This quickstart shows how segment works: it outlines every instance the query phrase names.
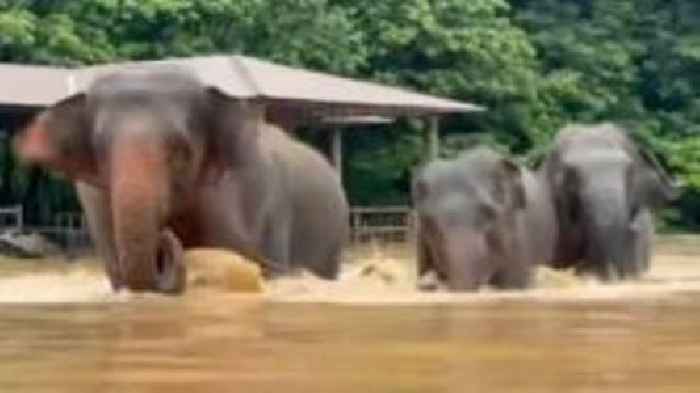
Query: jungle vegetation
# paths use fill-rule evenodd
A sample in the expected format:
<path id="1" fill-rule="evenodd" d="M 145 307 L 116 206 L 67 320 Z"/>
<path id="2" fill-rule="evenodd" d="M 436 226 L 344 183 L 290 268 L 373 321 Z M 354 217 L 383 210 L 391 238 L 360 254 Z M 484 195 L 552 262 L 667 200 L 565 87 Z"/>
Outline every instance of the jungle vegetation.
<path id="1" fill-rule="evenodd" d="M 638 140 L 656 153 L 663 165 L 687 184 L 679 203 L 663 212 L 663 227 L 690 230 L 700 228 L 700 3 L 693 0 L 165 0 L 0 0 L 0 62 L 60 65 L 82 65 L 125 60 L 226 53 L 251 55 L 290 65 L 404 86 L 486 106 L 488 112 L 449 117 L 442 122 L 443 155 L 448 156 L 473 143 L 489 143 L 535 164 L 557 132 L 567 122 L 615 121 L 627 125 Z M 421 161 L 421 122 L 402 120 L 393 125 L 345 131 L 345 182 L 353 205 L 407 204 L 410 169 Z M 44 172 L 16 166 L 7 137 L 0 156 L 0 204 L 25 203 L 31 220 L 46 220 L 56 211 L 78 209 L 69 185 Z M 306 130 L 305 138 L 323 145 L 323 133 Z"/>

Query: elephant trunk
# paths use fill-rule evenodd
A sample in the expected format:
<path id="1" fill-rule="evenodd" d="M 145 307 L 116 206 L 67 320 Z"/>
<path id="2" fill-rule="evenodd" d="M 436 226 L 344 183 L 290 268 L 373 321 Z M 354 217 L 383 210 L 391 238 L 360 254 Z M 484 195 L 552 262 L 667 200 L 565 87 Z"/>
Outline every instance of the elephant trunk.
<path id="1" fill-rule="evenodd" d="M 626 195 L 623 189 L 616 189 L 600 187 L 591 191 L 585 199 L 588 203 L 587 210 L 589 214 L 589 241 L 587 247 L 588 260 L 594 267 L 600 277 L 605 280 L 624 278 L 625 274 L 628 270 L 626 266 L 632 262 L 627 252 L 629 228 L 629 210 L 627 206 Z"/>
<path id="2" fill-rule="evenodd" d="M 487 246 L 484 234 L 469 231 L 453 231 L 445 237 L 444 251 L 446 262 L 449 289 L 453 291 L 476 291 L 483 282 L 487 275 Z"/>
<path id="3" fill-rule="evenodd" d="M 114 142 L 110 164 L 110 190 L 115 240 L 122 280 L 131 291 L 144 291 L 158 289 L 158 268 L 157 263 L 162 224 L 168 210 L 168 193 L 165 154 L 157 145 L 148 141 L 118 140 Z"/>

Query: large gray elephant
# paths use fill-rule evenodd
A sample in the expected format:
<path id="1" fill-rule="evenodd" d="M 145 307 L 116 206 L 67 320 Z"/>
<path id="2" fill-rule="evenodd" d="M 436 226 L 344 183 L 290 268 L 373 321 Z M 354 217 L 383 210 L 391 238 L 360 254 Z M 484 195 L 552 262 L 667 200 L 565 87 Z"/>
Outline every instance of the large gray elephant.
<path id="1" fill-rule="evenodd" d="M 38 115 L 15 142 L 20 158 L 63 173 L 75 182 L 94 241 L 106 262 L 107 272 L 114 289 L 178 293 L 184 289 L 185 268 L 182 264 L 182 247 L 219 247 L 235 250 L 260 262 L 268 278 L 285 274 L 302 265 L 325 279 L 334 279 L 338 273 L 341 251 L 348 232 L 348 208 L 345 195 L 336 172 L 323 156 L 277 129 L 262 122 L 264 110 L 259 103 L 235 99 L 216 88 L 205 86 L 190 71 L 178 66 L 130 66 L 97 79 L 87 91 L 62 100 Z"/>
<path id="2" fill-rule="evenodd" d="M 557 213 L 559 238 L 556 253 L 551 265 L 557 268 L 574 268 L 580 274 L 593 274 L 603 280 L 635 278 L 647 271 L 650 265 L 652 238 L 654 231 L 653 210 L 673 200 L 678 194 L 678 188 L 649 152 L 636 145 L 622 128 L 609 123 L 595 125 L 572 125 L 565 128 L 558 135 L 551 150 L 540 169 L 546 174 Z"/>
<path id="3" fill-rule="evenodd" d="M 547 263 L 552 257 L 555 238 L 555 216 L 547 188 L 538 175 L 518 166 L 512 161 L 483 146 L 466 151 L 453 161 L 433 161 L 418 171 L 414 179 L 412 197 L 419 219 L 418 256 L 419 281 L 432 271 L 451 291 L 473 291 L 486 284 L 499 288 L 522 289 L 531 285 L 533 267 L 540 263 Z"/>

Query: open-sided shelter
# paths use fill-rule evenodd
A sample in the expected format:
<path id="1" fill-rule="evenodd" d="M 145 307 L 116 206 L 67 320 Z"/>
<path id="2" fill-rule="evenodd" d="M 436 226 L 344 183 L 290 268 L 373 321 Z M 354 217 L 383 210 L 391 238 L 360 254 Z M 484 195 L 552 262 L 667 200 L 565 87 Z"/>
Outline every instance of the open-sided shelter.
<path id="1" fill-rule="evenodd" d="M 483 109 L 476 105 L 418 93 L 403 89 L 275 64 L 251 57 L 218 55 L 186 58 L 174 58 L 151 61 L 108 64 L 73 69 L 13 64 L 0 64 L 0 113 L 5 119 L 5 128 L 12 129 L 16 127 L 17 118 L 21 119 L 43 107 L 50 105 L 60 99 L 85 89 L 98 77 L 128 64 L 151 63 L 176 64 L 190 68 L 205 83 L 219 88 L 230 95 L 246 99 L 255 99 L 265 103 L 267 120 L 277 124 L 291 132 L 297 127 L 311 125 L 335 125 L 332 142 L 331 157 L 334 164 L 340 166 L 342 139 L 339 125 L 354 125 L 383 123 L 398 117 L 419 117 L 430 119 L 426 128 L 426 160 L 436 157 L 439 149 L 438 118 L 443 114 L 479 111 Z"/>

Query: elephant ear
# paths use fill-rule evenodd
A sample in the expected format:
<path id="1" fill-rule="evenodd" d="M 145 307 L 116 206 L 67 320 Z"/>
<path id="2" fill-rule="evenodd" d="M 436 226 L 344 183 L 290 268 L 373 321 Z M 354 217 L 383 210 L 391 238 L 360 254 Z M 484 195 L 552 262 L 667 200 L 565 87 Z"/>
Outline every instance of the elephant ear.
<path id="1" fill-rule="evenodd" d="M 261 103 L 250 100 L 239 99 L 226 94 L 219 89 L 211 86 L 206 92 L 209 105 L 209 125 L 207 140 L 206 164 L 216 172 L 220 173 L 228 168 L 243 166 L 252 161 L 257 151 L 256 147 L 261 129 L 264 123 L 264 108 Z"/>
<path id="2" fill-rule="evenodd" d="M 427 193 L 427 187 L 426 180 L 425 176 L 426 170 L 429 164 L 425 163 L 421 163 L 413 168 L 410 172 L 411 184 L 411 192 L 414 199 L 422 199 Z"/>
<path id="3" fill-rule="evenodd" d="M 681 183 L 672 179 L 648 150 L 639 147 L 638 151 L 641 161 L 639 164 L 639 170 L 635 172 L 634 179 L 636 192 L 640 199 L 642 205 L 650 206 L 656 208 L 660 207 L 677 199 L 680 195 L 682 187 Z"/>
<path id="4" fill-rule="evenodd" d="M 428 197 L 429 189 L 428 185 L 421 173 L 418 173 L 414 178 L 412 182 L 412 186 L 411 195 L 412 196 L 411 201 L 413 206 L 420 206 L 426 199 Z"/>
<path id="5" fill-rule="evenodd" d="M 559 195 L 563 187 L 563 177 L 562 172 L 559 168 L 561 167 L 561 161 L 559 151 L 553 148 L 544 158 L 538 170 L 544 174 L 552 194 Z"/>
<path id="6" fill-rule="evenodd" d="M 501 196 L 496 198 L 505 203 L 509 208 L 516 209 L 524 209 L 527 203 L 522 171 L 519 165 L 511 160 L 506 158 L 501 160 L 500 165 L 502 170 L 505 187 L 500 190 Z"/>
<path id="7" fill-rule="evenodd" d="M 60 101 L 51 107 L 38 114 L 32 121 L 16 138 L 14 142 L 15 148 L 20 158 L 26 162 L 62 172 L 71 178 L 80 178 L 84 179 L 94 177 L 97 171 L 92 145 L 92 134 L 87 110 L 86 95 L 81 93 L 69 97 Z"/>

